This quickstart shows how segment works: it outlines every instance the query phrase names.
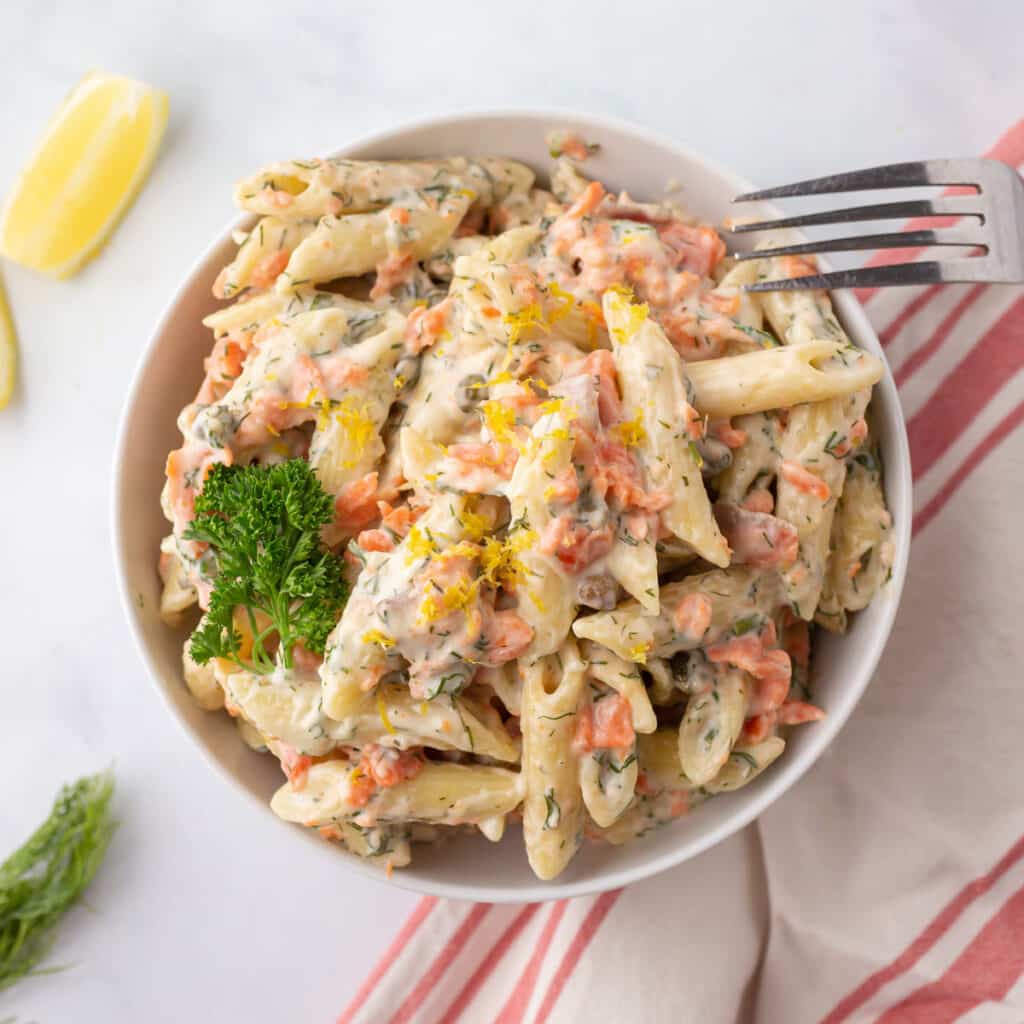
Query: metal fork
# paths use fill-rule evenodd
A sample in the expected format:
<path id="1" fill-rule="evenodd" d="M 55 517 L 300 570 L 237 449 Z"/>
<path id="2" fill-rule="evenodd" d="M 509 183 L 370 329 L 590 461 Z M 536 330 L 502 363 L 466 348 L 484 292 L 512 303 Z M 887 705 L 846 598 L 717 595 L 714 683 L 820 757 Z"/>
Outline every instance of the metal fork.
<path id="1" fill-rule="evenodd" d="M 746 286 L 746 291 L 763 291 L 898 286 L 953 282 L 1024 282 L 1024 183 L 1013 168 L 997 161 L 981 159 L 942 159 L 889 165 L 802 181 L 798 183 L 750 192 L 736 197 L 734 203 L 867 190 L 927 186 L 969 186 L 975 193 L 859 206 L 736 225 L 731 230 L 736 234 L 787 228 L 924 216 L 958 217 L 965 221 L 947 227 L 835 238 L 766 248 L 735 254 L 738 260 L 829 252 L 891 249 L 912 246 L 970 246 L 975 253 L 946 260 L 933 260 L 844 270 L 780 280 L 762 281 Z"/>

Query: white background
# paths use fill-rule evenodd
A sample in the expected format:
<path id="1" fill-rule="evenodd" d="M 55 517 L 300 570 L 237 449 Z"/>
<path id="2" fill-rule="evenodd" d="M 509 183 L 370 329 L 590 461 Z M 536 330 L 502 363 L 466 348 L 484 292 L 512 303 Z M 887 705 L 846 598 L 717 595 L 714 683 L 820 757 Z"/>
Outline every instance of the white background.
<path id="1" fill-rule="evenodd" d="M 156 317 L 197 254 L 232 216 L 229 191 L 235 178 L 276 157 L 319 155 L 355 137 L 416 116 L 497 106 L 552 106 L 621 116 L 671 135 L 763 185 L 896 159 L 979 154 L 1024 113 L 1024 6 L 1018 0 L 834 2 L 529 2 L 253 3 L 182 0 L 163 3 L 7 0 L 0 8 L 0 189 L 6 191 L 64 93 L 92 65 L 140 77 L 169 91 L 172 117 L 161 158 L 139 200 L 101 257 L 74 280 L 55 284 L 8 265 L 5 275 L 23 347 L 18 397 L 0 416 L 0 793 L 0 851 L 12 848 L 43 817 L 60 782 L 114 763 L 120 831 L 84 908 L 69 917 L 54 955 L 74 968 L 0 992 L 0 1021 L 328 1021 L 340 1011 L 417 898 L 315 860 L 294 867 L 292 838 L 214 775 L 163 709 L 129 640 L 114 587 L 108 524 L 111 450 L 117 417 L 134 365 Z"/>

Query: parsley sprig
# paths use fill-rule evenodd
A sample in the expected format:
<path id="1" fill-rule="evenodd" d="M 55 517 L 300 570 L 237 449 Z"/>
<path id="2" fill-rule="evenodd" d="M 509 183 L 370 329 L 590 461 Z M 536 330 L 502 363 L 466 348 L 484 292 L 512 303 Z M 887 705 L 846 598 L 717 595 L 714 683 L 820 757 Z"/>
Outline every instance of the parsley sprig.
<path id="1" fill-rule="evenodd" d="M 321 654 L 349 594 L 340 559 L 322 545 L 319 530 L 333 519 L 333 503 L 305 460 L 296 459 L 268 467 L 214 466 L 196 500 L 196 515 L 185 537 L 209 544 L 215 555 L 216 577 L 206 616 L 191 638 L 190 653 L 199 665 L 215 657 L 225 658 L 257 674 L 271 674 L 279 665 L 292 669 L 294 645 L 301 642 L 308 650 Z M 234 613 L 237 608 L 247 617 L 252 649 L 235 626 Z"/>

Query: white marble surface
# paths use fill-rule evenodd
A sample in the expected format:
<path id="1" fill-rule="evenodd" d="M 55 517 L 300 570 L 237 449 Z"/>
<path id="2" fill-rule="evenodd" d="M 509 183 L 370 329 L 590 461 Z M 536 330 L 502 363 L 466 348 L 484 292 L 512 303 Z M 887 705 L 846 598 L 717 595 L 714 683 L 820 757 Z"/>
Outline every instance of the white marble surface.
<path id="1" fill-rule="evenodd" d="M 173 114 L 162 157 L 140 199 L 102 256 L 73 281 L 56 284 L 9 266 L 5 274 L 23 345 L 18 399 L 0 417 L 0 698 L 0 851 L 12 847 L 41 818 L 60 782 L 113 763 L 118 777 L 117 813 L 123 824 L 88 902 L 67 921 L 54 957 L 74 968 L 0 993 L 0 1017 L 26 1021 L 327 1021 L 342 1008 L 417 898 L 326 865 L 292 872 L 290 836 L 248 805 L 209 769 L 157 700 L 124 628 L 112 577 L 108 518 L 111 446 L 119 409 L 139 351 L 159 311 L 196 254 L 229 218 L 233 179 L 270 158 L 321 152 L 363 133 L 419 115 L 487 107 L 540 105 L 619 115 L 668 133 L 763 184 L 893 159 L 980 153 L 1024 112 L 1024 68 L 1019 59 L 1024 5 L 998 0 L 965 5 L 959 0 L 709 3 L 528 0 L 516 5 L 457 0 L 447 3 L 287 3 L 6 0 L 0 20 L 0 190 L 6 190 L 62 95 L 90 65 L 137 75 L 168 90 Z"/>

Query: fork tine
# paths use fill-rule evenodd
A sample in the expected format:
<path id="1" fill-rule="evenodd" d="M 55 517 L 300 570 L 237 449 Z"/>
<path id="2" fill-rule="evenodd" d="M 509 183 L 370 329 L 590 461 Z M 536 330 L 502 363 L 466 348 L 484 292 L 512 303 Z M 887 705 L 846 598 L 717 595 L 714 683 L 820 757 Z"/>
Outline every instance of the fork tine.
<path id="1" fill-rule="evenodd" d="M 985 219 L 978 196 L 958 196 L 954 197 L 941 197 L 934 200 L 915 200 L 867 205 L 805 214 L 752 223 L 734 225 L 729 231 L 736 234 L 781 228 L 812 226 L 836 223 L 849 223 L 874 220 L 899 219 L 921 216 L 974 216 Z"/>
<path id="2" fill-rule="evenodd" d="M 967 185 L 983 191 L 987 179 L 991 182 L 990 175 L 993 165 L 1000 166 L 999 161 L 979 158 L 945 158 L 929 160 L 924 162 L 928 177 L 928 183 L 932 185 Z"/>
<path id="3" fill-rule="evenodd" d="M 930 284 L 946 282 L 993 280 L 989 259 L 975 257 L 948 261 L 926 261 L 850 269 L 790 279 L 758 282 L 744 287 L 745 292 L 760 292 L 788 290 L 862 288 Z"/>
<path id="4" fill-rule="evenodd" d="M 980 246 L 987 252 L 988 246 L 980 237 L 976 237 L 968 230 L 955 228 L 946 230 L 925 230 L 887 233 L 831 239 L 821 239 L 797 244 L 760 249 L 735 254 L 735 258 L 740 261 L 780 256 L 801 255 L 825 252 L 837 252 L 867 250 L 880 250 L 896 248 L 945 245 L 968 246 Z"/>
<path id="5" fill-rule="evenodd" d="M 983 176 L 982 160 L 966 160 L 943 159 L 892 164 L 810 179 L 787 185 L 745 193 L 734 198 L 734 202 L 825 194 L 850 191 L 936 185 L 968 185 L 977 188 L 979 178 Z"/>
<path id="6" fill-rule="evenodd" d="M 746 286 L 745 292 L 763 292 L 789 290 L 825 290 L 860 287 L 876 287 L 888 285 L 912 285 L 936 283 L 943 281 L 940 263 L 934 261 L 918 262 L 868 268 L 857 268 L 782 280 L 765 281 Z"/>

